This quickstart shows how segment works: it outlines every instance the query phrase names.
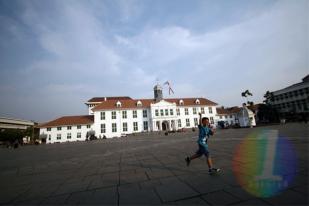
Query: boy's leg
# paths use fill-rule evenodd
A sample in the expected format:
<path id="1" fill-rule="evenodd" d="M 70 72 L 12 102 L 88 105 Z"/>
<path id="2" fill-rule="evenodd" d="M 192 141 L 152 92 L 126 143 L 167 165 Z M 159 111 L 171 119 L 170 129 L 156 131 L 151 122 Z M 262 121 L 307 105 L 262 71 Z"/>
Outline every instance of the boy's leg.
<path id="1" fill-rule="evenodd" d="M 213 166 L 211 157 L 207 157 L 207 164 L 210 170 L 211 168 L 212 170 L 212 166 Z"/>
<path id="2" fill-rule="evenodd" d="M 196 154 L 192 155 L 190 158 L 189 156 L 190 160 L 192 160 L 198 158 L 202 155 L 200 154 Z"/>
<path id="3" fill-rule="evenodd" d="M 197 158 L 201 156 L 201 154 L 197 153 L 189 157 L 188 155 L 185 159 L 185 160 L 187 164 L 187 166 L 189 166 L 191 161 L 192 160 Z"/>
<path id="4" fill-rule="evenodd" d="M 218 172 L 221 170 L 218 168 L 214 168 L 213 165 L 212 160 L 210 156 L 207 156 L 207 162 L 209 169 L 209 174 L 212 174 L 214 172 Z"/>

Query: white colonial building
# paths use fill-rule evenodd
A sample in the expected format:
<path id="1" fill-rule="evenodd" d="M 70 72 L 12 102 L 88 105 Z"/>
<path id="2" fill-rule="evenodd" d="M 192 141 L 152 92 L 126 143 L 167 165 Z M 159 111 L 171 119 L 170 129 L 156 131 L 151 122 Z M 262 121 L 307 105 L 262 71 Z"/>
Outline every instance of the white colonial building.
<path id="1" fill-rule="evenodd" d="M 94 135 L 99 138 L 104 138 L 118 137 L 129 134 L 145 132 L 166 131 L 175 131 L 180 129 L 196 127 L 198 124 L 199 112 L 210 119 L 211 124 L 215 123 L 217 103 L 211 101 L 207 99 L 198 97 L 194 98 L 183 98 L 163 99 L 162 89 L 160 85 L 154 86 L 154 99 L 133 99 L 129 97 L 96 97 L 91 99 L 86 102 L 89 114 L 82 116 L 68 116 L 62 117 L 44 124 L 40 125 L 40 133 L 42 137 L 46 137 L 46 143 L 74 141 L 83 141 L 87 138 Z"/>
<path id="2" fill-rule="evenodd" d="M 222 108 L 217 108 L 217 118 L 216 124 L 220 126 L 221 127 L 223 123 L 224 127 L 238 125 L 241 127 L 245 127 L 256 126 L 256 121 L 254 112 L 245 105 L 242 106 L 244 107 L 238 108 L 240 107 Z M 251 106 L 249 107 L 253 108 L 256 106 Z M 221 125 L 220 124 L 221 121 Z"/>

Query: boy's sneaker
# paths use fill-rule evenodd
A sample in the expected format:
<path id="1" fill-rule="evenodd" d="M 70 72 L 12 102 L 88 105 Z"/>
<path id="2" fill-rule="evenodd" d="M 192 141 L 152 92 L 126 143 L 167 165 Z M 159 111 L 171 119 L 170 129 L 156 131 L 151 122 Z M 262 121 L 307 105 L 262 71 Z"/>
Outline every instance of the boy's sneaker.
<path id="1" fill-rule="evenodd" d="M 191 161 L 190 158 L 191 157 L 186 157 L 185 159 L 187 166 L 189 166 Z"/>
<path id="2" fill-rule="evenodd" d="M 209 175 L 210 174 L 216 173 L 220 171 L 220 169 L 218 168 L 213 168 L 209 169 L 208 173 L 209 171 Z"/>

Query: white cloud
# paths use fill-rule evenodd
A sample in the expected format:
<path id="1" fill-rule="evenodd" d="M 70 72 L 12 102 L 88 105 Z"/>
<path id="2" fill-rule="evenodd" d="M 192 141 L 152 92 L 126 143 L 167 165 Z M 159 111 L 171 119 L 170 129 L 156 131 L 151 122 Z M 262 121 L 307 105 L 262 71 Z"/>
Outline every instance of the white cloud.
<path id="1" fill-rule="evenodd" d="M 0 92 L 7 97 L 4 103 L 0 102 L 5 111 L 19 110 L 24 113 L 20 103 L 30 89 L 32 94 L 27 100 L 27 110 L 32 111 L 41 119 L 45 119 L 44 106 L 52 108 L 48 115 L 58 116 L 70 109 L 67 113 L 82 112 L 85 106 L 80 103 L 91 96 L 122 95 L 137 97 L 153 97 L 152 89 L 157 77 L 162 82 L 168 80 L 172 83 L 175 93 L 173 97 L 203 96 L 224 105 L 240 105 L 243 101 L 240 94 L 244 89 L 248 89 L 254 94 L 253 101 L 261 102 L 263 94 L 266 90 L 279 89 L 297 81 L 308 72 L 308 1 L 279 1 L 263 10 L 250 15 L 244 14 L 236 24 L 222 24 L 213 26 L 211 30 L 205 29 L 209 24 L 200 24 L 201 29 L 192 29 L 174 22 L 181 14 L 166 13 L 153 17 L 162 20 L 153 25 L 145 19 L 151 15 L 151 8 L 145 11 L 145 5 L 137 1 L 112 1 L 108 3 L 100 1 L 56 1 L 23 1 L 20 19 L 9 21 L 2 17 L 0 21 L 8 22 L 10 34 L 20 41 L 30 42 L 25 51 L 36 54 L 33 59 L 21 63 L 22 69 L 18 72 L 7 69 L 2 74 L 1 80 L 9 83 Z M 201 22 L 188 15 L 186 22 Z M 63 102 L 70 102 L 70 107 L 59 102 L 59 98 Z M 197 12 L 194 18 L 198 18 L 205 15 Z M 4 92 L 14 87 L 10 94 Z M 2 41 L 0 46 L 10 44 Z M 169 20 L 165 21 L 165 15 Z M 217 24 L 215 18 L 213 24 Z M 14 102 L 14 106 L 10 102 Z"/>
<path id="2" fill-rule="evenodd" d="M 119 64 L 121 59 L 108 44 L 108 40 L 104 36 L 105 32 L 102 28 L 101 24 L 91 12 L 86 9 L 80 3 L 69 4 L 59 1 L 56 5 L 56 16 L 52 20 L 46 17 L 44 13 L 40 11 L 31 3 L 26 2 L 26 10 L 24 16 L 24 20 L 33 30 L 38 37 L 40 43 L 43 49 L 51 54 L 47 59 L 39 60 L 44 62 L 45 65 L 53 70 L 56 69 L 68 70 L 71 72 L 88 73 L 95 73 L 103 75 L 111 75 L 119 73 Z M 38 64 L 38 62 L 34 62 L 34 66 Z"/>
<path id="3" fill-rule="evenodd" d="M 262 101 L 263 94 L 266 90 L 287 85 L 286 79 L 295 80 L 301 78 L 300 73 L 305 74 L 308 70 L 308 61 L 303 59 L 308 55 L 307 45 L 304 40 L 308 42 L 307 36 L 308 21 L 306 21 L 307 14 L 300 4 L 280 1 L 272 8 L 246 21 L 215 31 L 203 33 L 194 33 L 186 28 L 175 26 L 160 28 L 148 28 L 136 36 L 130 37 L 118 37 L 118 43 L 128 50 L 129 57 L 138 67 L 150 66 L 156 74 L 164 75 L 172 81 L 181 82 L 178 87 L 179 95 L 189 95 L 188 90 L 196 94 L 196 90 L 200 91 L 200 96 L 204 96 L 210 86 L 214 88 L 209 94 L 224 104 L 238 104 L 242 102 L 240 95 L 232 96 L 228 99 L 224 98 L 224 94 L 217 92 L 224 88 L 226 93 L 237 90 L 239 94 L 243 89 L 250 88 L 256 94 L 255 101 Z M 292 75 L 285 72 L 299 70 Z M 270 76 L 278 78 L 265 79 Z"/>

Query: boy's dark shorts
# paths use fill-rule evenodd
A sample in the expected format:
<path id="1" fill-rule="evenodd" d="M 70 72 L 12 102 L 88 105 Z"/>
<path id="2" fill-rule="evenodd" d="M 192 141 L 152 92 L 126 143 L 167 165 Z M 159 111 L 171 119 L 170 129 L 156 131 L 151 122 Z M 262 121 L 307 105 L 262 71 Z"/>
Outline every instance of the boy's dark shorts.
<path id="1" fill-rule="evenodd" d="M 196 152 L 196 154 L 201 155 L 205 155 L 206 157 L 210 157 L 209 153 L 208 148 L 203 146 L 199 144 L 198 143 L 199 148 Z"/>

